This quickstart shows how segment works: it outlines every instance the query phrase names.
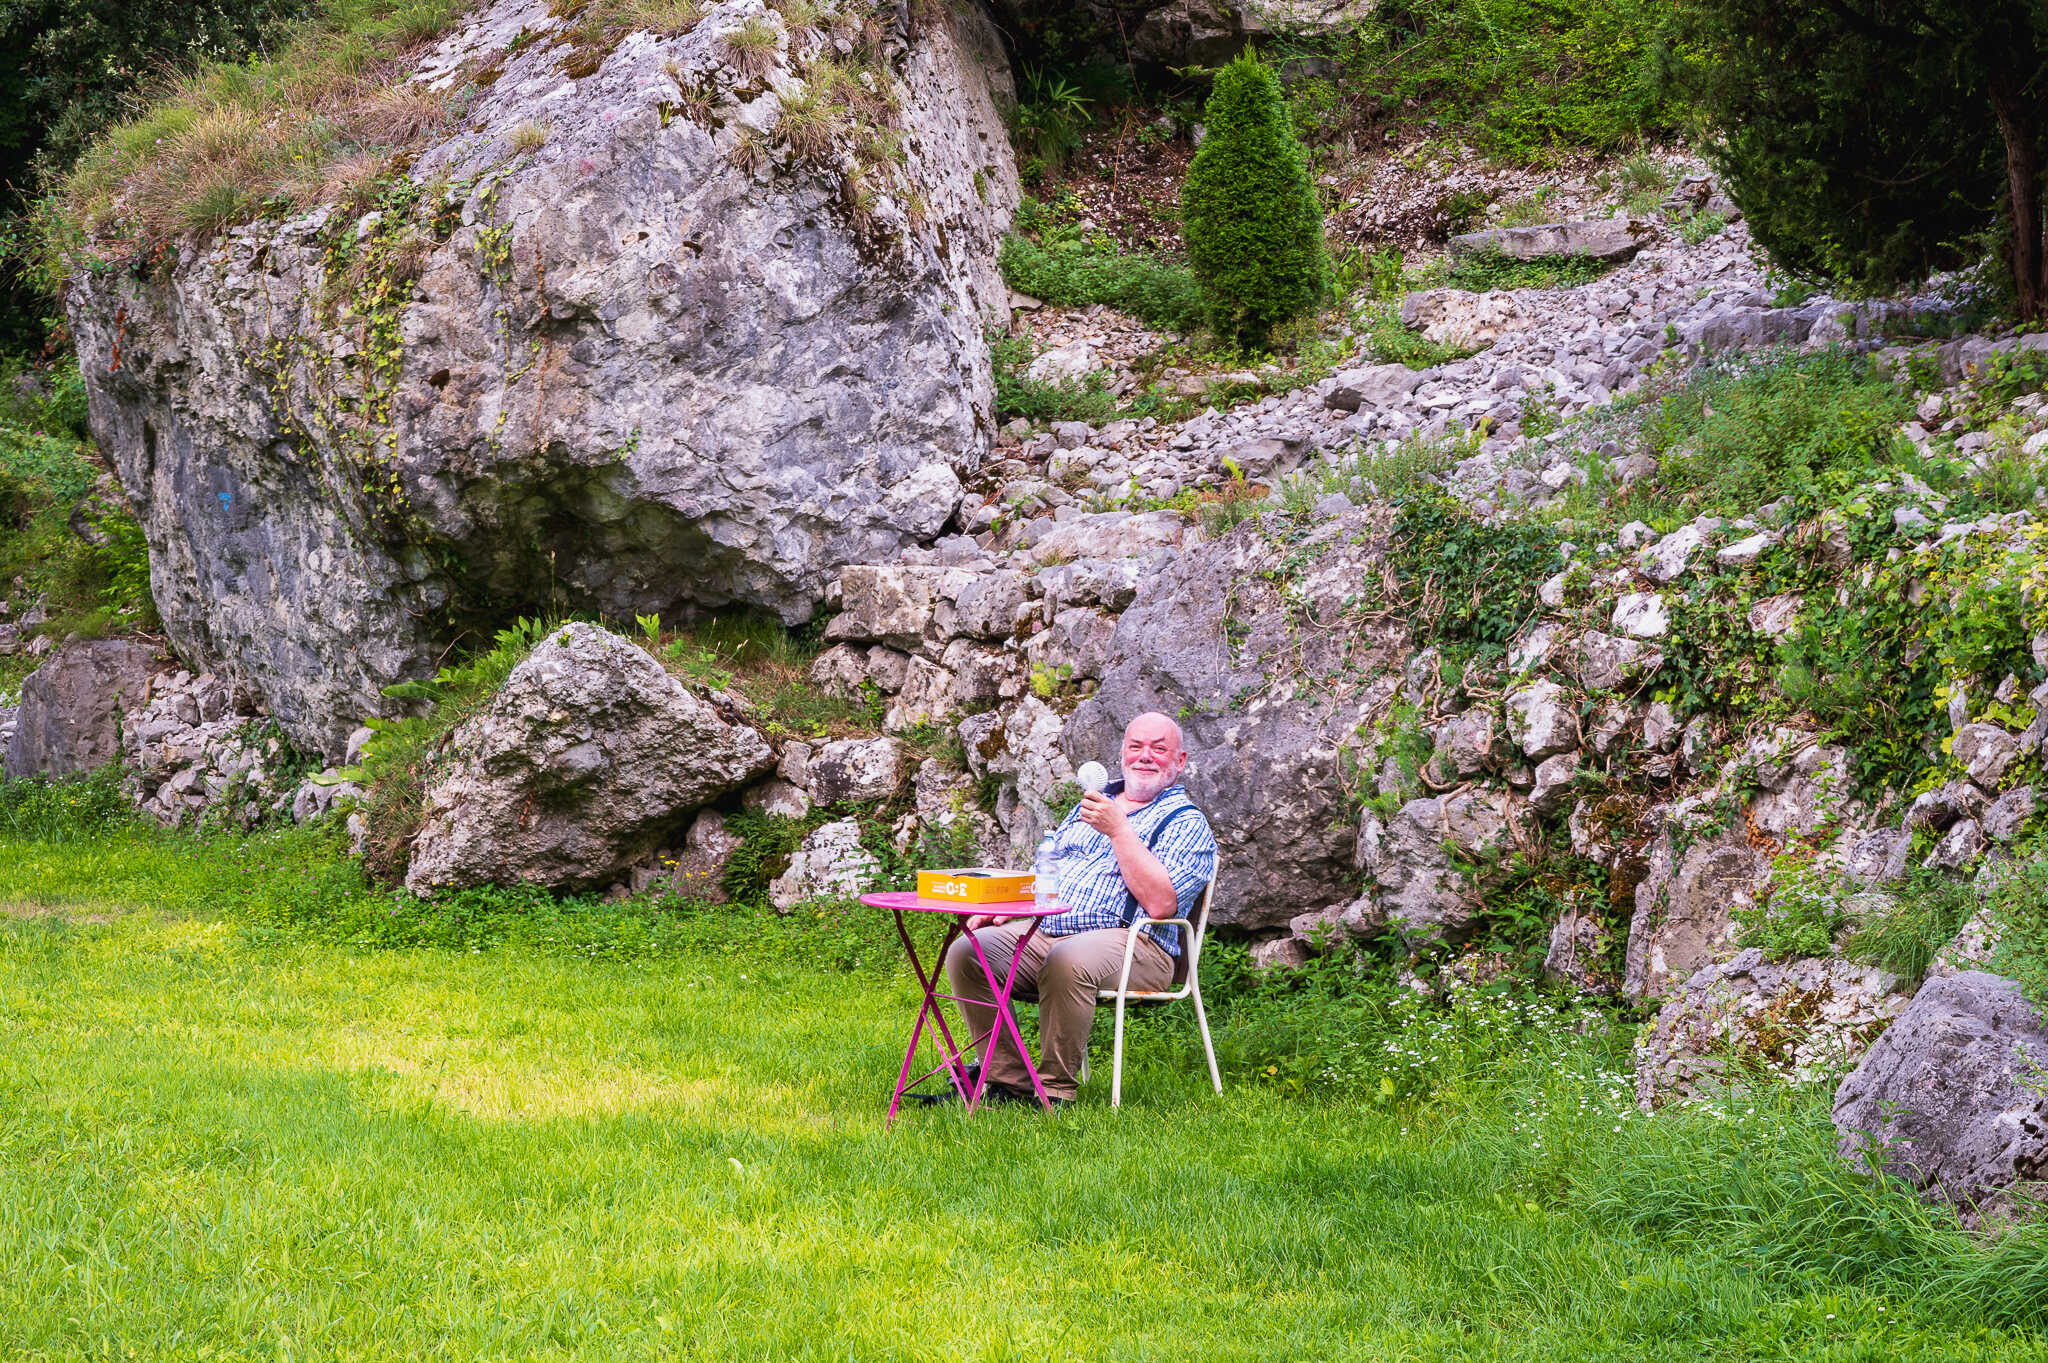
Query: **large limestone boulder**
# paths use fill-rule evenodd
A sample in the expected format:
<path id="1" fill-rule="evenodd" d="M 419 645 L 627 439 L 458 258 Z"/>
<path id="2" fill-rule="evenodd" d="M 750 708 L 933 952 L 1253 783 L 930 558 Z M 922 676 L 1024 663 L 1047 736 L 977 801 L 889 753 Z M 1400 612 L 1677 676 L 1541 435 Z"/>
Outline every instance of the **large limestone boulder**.
<path id="1" fill-rule="evenodd" d="M 1123 728 L 1136 714 L 1155 710 L 1179 718 L 1192 759 L 1185 784 L 1218 836 L 1222 866 L 1215 906 L 1216 922 L 1242 928 L 1279 927 L 1306 909 L 1356 898 L 1355 838 L 1344 803 L 1342 750 L 1400 683 L 1390 665 L 1405 650 L 1402 624 L 1377 617 L 1384 531 L 1382 513 L 1361 508 L 1319 524 L 1306 534 L 1271 534 L 1252 521 L 1165 564 L 1145 583 L 1117 623 L 1098 691 L 1072 713 L 1062 741 L 1069 761 L 1101 760 L 1114 771 Z"/>
<path id="2" fill-rule="evenodd" d="M 1713 1095 L 1732 1076 L 1767 1070 L 1798 1084 L 1831 1079 L 1846 1070 L 1908 1005 L 1896 976 L 1877 968 L 1839 959 L 1804 958 L 1775 963 L 1752 947 L 1724 963 L 1701 968 L 1665 1001 L 1654 1024 L 1639 1037 L 1636 1048 L 1636 1091 L 1639 1104 L 1647 1110 L 1663 1103 Z"/>
<path id="3" fill-rule="evenodd" d="M 91 770 L 122 756 L 122 718 L 143 708 L 151 679 L 161 664 L 155 648 L 128 640 L 103 640 L 65 644 L 23 682 L 19 706 L 4 750 L 4 777 L 11 781 L 33 776 L 62 776 Z"/>
<path id="4" fill-rule="evenodd" d="M 604 885 L 657 847 L 690 813 L 773 768 L 774 755 L 757 731 L 725 719 L 710 702 L 686 689 L 641 648 L 590 624 L 576 623 L 549 636 L 515 669 L 486 711 L 454 731 L 445 765 L 426 793 L 424 822 L 413 844 L 406 884 L 416 891 L 491 883 L 530 882 L 561 889 Z"/>
<path id="5" fill-rule="evenodd" d="M 782 110 L 804 104 L 813 61 L 837 55 L 831 23 L 791 30 L 762 0 L 720 0 L 683 36 L 630 35 L 600 54 L 565 39 L 568 6 L 494 0 L 420 58 L 415 89 L 448 95 L 454 119 L 367 215 L 325 208 L 183 244 L 165 271 L 80 270 L 66 295 L 97 434 L 149 538 L 155 599 L 171 639 L 188 662 L 253 683 L 298 744 L 335 756 L 389 682 L 430 672 L 462 612 L 508 615 L 557 595 L 615 618 L 741 603 L 804 621 L 842 564 L 880 560 L 939 534 L 994 431 L 983 316 L 1005 300 L 993 256 L 1019 190 L 997 106 L 1009 78 L 993 29 L 972 7 L 887 7 L 877 48 L 894 130 L 844 126 L 823 146 L 798 141 Z M 775 37 L 762 72 L 736 70 L 729 36 L 749 24 Z"/>
<path id="6" fill-rule="evenodd" d="M 2012 982 L 1979 970 L 1929 979 L 1837 1092 L 1833 1113 L 1843 1157 L 1859 1164 L 1879 1164 L 1927 1193 L 1955 1203 L 1973 1219 L 2001 1212 L 2017 1195 L 2048 1193 L 2048 1087 L 2042 1073 L 2048 1066 L 2048 1024 Z"/>
<path id="7" fill-rule="evenodd" d="M 1624 217 L 1599 220 L 1588 220 L 1488 229 L 1450 237 L 1449 248 L 1453 258 L 1492 253 L 1523 260 L 1557 256 L 1581 256 L 1604 262 L 1618 263 L 1633 258 L 1650 238 L 1646 229 Z"/>

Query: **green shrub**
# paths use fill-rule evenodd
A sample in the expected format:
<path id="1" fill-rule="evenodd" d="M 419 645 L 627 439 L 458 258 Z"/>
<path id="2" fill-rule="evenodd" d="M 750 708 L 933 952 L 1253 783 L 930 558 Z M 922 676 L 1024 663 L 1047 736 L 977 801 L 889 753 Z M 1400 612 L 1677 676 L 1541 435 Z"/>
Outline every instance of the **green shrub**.
<path id="1" fill-rule="evenodd" d="M 70 778 L 33 777 L 11 782 L 0 781 L 0 837 L 51 842 L 91 842 L 117 830 L 141 826 L 134 807 L 122 787 L 122 772 L 117 764 L 111 762 L 93 772 Z"/>
<path id="2" fill-rule="evenodd" d="M 1912 396 L 1865 358 L 1832 348 L 1809 353 L 1768 350 L 1715 362 L 1692 381 L 1663 397 L 1643 427 L 1651 451 L 1662 458 L 1657 484 L 1663 496 L 1676 496 L 1690 514 L 1706 511 L 1744 511 L 1788 493 L 1803 496 L 1848 489 L 1876 467 L 1894 462 L 1899 425 L 1912 416 Z"/>
<path id="3" fill-rule="evenodd" d="M 1393 560 L 1407 595 L 1419 638 L 1437 642 L 1501 648 L 1511 641 L 1538 610 L 1538 588 L 1561 564 L 1559 546 L 1563 536 L 1556 526 L 1536 521 L 1487 522 L 1450 493 L 1426 484 L 1402 502 L 1393 537 Z"/>
<path id="4" fill-rule="evenodd" d="M 1460 129 L 1497 157 L 1523 163 L 1554 160 L 1568 148 L 1618 151 L 1678 128 L 1684 117 L 1684 104 L 1659 87 L 1658 37 L 1669 11 L 1651 0 L 1383 0 L 1344 52 L 1353 97 L 1404 117 Z"/>
<path id="5" fill-rule="evenodd" d="M 1061 306 L 1085 306 L 1098 303 L 1129 313 L 1156 329 L 1186 334 L 1195 331 L 1203 321 L 1205 302 L 1190 270 L 1143 254 L 1121 254 L 1105 243 L 1049 233 L 1043 245 L 1015 232 L 1005 238 L 997 261 L 1006 283 L 1015 290 Z"/>
<path id="6" fill-rule="evenodd" d="M 1604 262 L 1584 255 L 1553 255 L 1521 260 L 1495 252 L 1477 252 L 1462 259 L 1450 271 L 1445 283 L 1448 287 L 1476 292 L 1519 289 L 1556 289 L 1577 287 L 1597 280 L 1618 267 L 1618 262 Z"/>
<path id="7" fill-rule="evenodd" d="M 1729 911 L 1738 928 L 1738 940 L 1741 946 L 1759 948 L 1772 960 L 1832 955 L 1835 937 L 1849 919 L 1841 900 L 1839 880 L 1790 856 L 1779 856 L 1775 859 L 1769 897 L 1753 905 L 1735 904 Z"/>
<path id="8" fill-rule="evenodd" d="M 1321 212 L 1309 174 L 1305 153 L 1294 132 L 1276 76 L 1248 52 L 1219 73 L 1205 111 L 1208 134 L 1193 160 L 1183 188 L 1183 228 L 1193 271 L 1206 299 L 1212 324 L 1220 336 L 1248 350 L 1266 345 L 1275 327 L 1313 308 L 1328 293 L 1329 265 L 1321 234 Z"/>
<path id="9" fill-rule="evenodd" d="M 1952 939 L 1979 904 L 1975 889 L 1938 871 L 1918 867 L 1903 880 L 1887 887 L 1858 923 L 1845 948 L 1845 954 L 1896 973 L 1909 982 L 1923 978 L 1936 952 Z"/>

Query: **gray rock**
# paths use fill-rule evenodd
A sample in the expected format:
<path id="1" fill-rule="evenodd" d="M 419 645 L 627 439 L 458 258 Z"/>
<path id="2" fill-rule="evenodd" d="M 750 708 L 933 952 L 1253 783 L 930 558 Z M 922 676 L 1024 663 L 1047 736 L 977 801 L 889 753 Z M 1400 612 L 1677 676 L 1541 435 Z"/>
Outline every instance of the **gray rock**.
<path id="1" fill-rule="evenodd" d="M 1963 819 L 1952 825 L 1942 836 L 1923 863 L 1926 867 L 1951 871 L 1960 871 L 1974 864 L 1984 851 L 1985 839 L 1981 826 L 1975 819 Z"/>
<path id="2" fill-rule="evenodd" d="M 1054 824 L 1050 807 L 1074 776 L 1074 768 L 1062 748 L 1064 725 L 1059 714 L 1036 696 L 1027 696 L 1012 705 L 968 717 L 956 728 L 966 751 L 970 772 L 977 778 L 993 776 L 999 779 L 995 816 L 1009 839 L 1009 854 L 1015 865 L 1027 864 L 1044 833 Z M 1107 747 L 1089 751 L 1081 760 L 1097 759 L 1115 768 L 1120 731 Z"/>
<path id="3" fill-rule="evenodd" d="M 2012 1198 L 2048 1176 L 2048 1095 L 2038 1077 L 2048 1062 L 2048 1025 L 2012 982 L 1983 972 L 1969 971 L 1928 980 L 1837 1091 L 1833 1112 L 1842 1157 L 1865 1168 L 1878 1165 L 1926 1193 L 1954 1203 L 1974 1220 L 2001 1215 Z"/>
<path id="4" fill-rule="evenodd" d="M 1622 634 L 1639 639 L 1664 637 L 1669 628 L 1669 614 L 1663 597 L 1656 593 L 1629 593 L 1619 598 L 1612 614 L 1612 626 Z"/>
<path id="5" fill-rule="evenodd" d="M 1911 830 L 1902 828 L 1894 830 L 1875 830 L 1859 836 L 1851 843 L 1844 862 L 1844 875 L 1866 886 L 1882 885 L 1905 875 L 1913 837 Z"/>
<path id="6" fill-rule="evenodd" d="M 1579 659 L 1578 674 L 1581 682 L 1590 691 L 1615 690 L 1655 671 L 1663 663 L 1663 652 L 1656 646 L 1645 644 L 1635 639 L 1588 629 L 1578 640 L 1577 649 Z"/>
<path id="7" fill-rule="evenodd" d="M 903 745 L 895 738 L 886 736 L 869 739 L 846 739 L 827 742 L 812 757 L 807 767 L 811 797 L 820 805 L 881 802 L 895 796 L 908 776 Z"/>
<path id="8" fill-rule="evenodd" d="M 1569 794 L 1580 764 L 1579 753 L 1569 750 L 1539 762 L 1534 771 L 1532 787 L 1529 796 L 1529 808 L 1540 815 L 1551 815 L 1561 808 Z"/>
<path id="9" fill-rule="evenodd" d="M 1928 971 L 1929 977 L 1948 977 L 1968 971 L 1987 969 L 1996 954 L 2002 934 L 1994 912 L 1988 906 L 1979 909 L 1966 921 L 1953 938 L 1935 954 Z"/>
<path id="10" fill-rule="evenodd" d="M 1301 937 L 1289 936 L 1259 940 L 1252 943 L 1249 952 L 1253 968 L 1262 972 L 1284 969 L 1297 969 L 1308 964 L 1314 954 L 1311 944 Z"/>
<path id="11" fill-rule="evenodd" d="M 1508 828 L 1506 797 L 1497 792 L 1474 790 L 1447 797 L 1416 800 L 1403 805 L 1384 827 L 1368 810 L 1361 820 L 1355 855 L 1358 866 L 1369 874 L 1385 919 L 1417 941 L 1459 941 L 1471 933 L 1481 907 L 1481 887 L 1451 862 L 1453 849 L 1469 858 L 1493 851 Z"/>
<path id="12" fill-rule="evenodd" d="M 785 912 L 811 899 L 849 897 L 862 893 L 881 869 L 878 860 L 861 845 L 859 825 L 853 818 L 825 824 L 808 834 L 796 852 L 792 854 L 785 873 L 771 880 L 768 893 L 772 907 Z"/>
<path id="13" fill-rule="evenodd" d="M 1575 749 L 1579 742 L 1578 719 L 1563 688 L 1547 679 L 1539 679 L 1509 694 L 1506 701 L 1507 722 L 1510 735 L 1529 759 L 1537 761 Z"/>
<path id="14" fill-rule="evenodd" d="M 697 814 L 690 826 L 681 851 L 667 871 L 665 891 L 679 898 L 701 903 L 722 904 L 729 899 L 721 881 L 727 865 L 742 840 L 726 829 L 723 816 L 712 809 Z"/>
<path id="15" fill-rule="evenodd" d="M 1613 996 L 1619 984 L 1608 964 L 1610 949 L 1610 932 L 1595 915 L 1568 909 L 1553 925 L 1542 971 L 1548 976 L 1561 981 L 1584 993 L 1600 997 Z"/>
<path id="16" fill-rule="evenodd" d="M 1896 975 L 1845 960 L 1804 958 L 1778 963 L 1751 947 L 1725 963 L 1701 968 L 1665 1001 L 1654 1024 L 1638 1038 L 1636 1049 L 1636 1096 L 1641 1108 L 1714 1095 L 1731 1069 L 1764 1068 L 1799 1084 L 1831 1080 L 1846 1070 L 1908 1005 Z"/>
<path id="17" fill-rule="evenodd" d="M 811 811 L 812 802 L 806 789 L 780 777 L 774 777 L 747 788 L 742 797 L 743 807 L 749 811 L 780 818 L 800 819 Z"/>
<path id="18" fill-rule="evenodd" d="M 1126 722 L 1150 709 L 1179 717 L 1192 759 L 1186 787 L 1207 815 L 1221 848 L 1222 871 L 1216 898 L 1216 922 L 1242 928 L 1279 927 L 1307 906 L 1348 900 L 1356 894 L 1353 839 L 1343 831 L 1343 751 L 1399 682 L 1392 665 L 1405 651 L 1401 623 L 1363 620 L 1341 629 L 1329 628 L 1357 610 L 1359 583 L 1379 580 L 1383 512 L 1363 508 L 1317 524 L 1300 543 L 1275 543 L 1250 523 L 1176 558 L 1145 583 L 1117 624 L 1099 691 L 1076 708 L 1062 741 L 1071 760 L 1112 760 Z"/>
<path id="19" fill-rule="evenodd" d="M 1660 585 L 1668 585 L 1689 571 L 1693 557 L 1703 546 L 1705 538 L 1698 525 L 1688 524 L 1665 536 L 1640 551 L 1637 556 L 1637 569 L 1643 576 Z"/>
<path id="20" fill-rule="evenodd" d="M 1754 905 L 1767 878 L 1770 862 L 1737 831 L 1698 836 L 1681 850 L 1672 825 L 1700 815 L 1672 814 L 1649 848 L 1647 873 L 1637 889 L 1627 948 L 1625 992 L 1638 1000 L 1662 998 L 1696 970 L 1731 951 L 1734 927 L 1730 909 L 1737 905 Z"/>
<path id="21" fill-rule="evenodd" d="M 1583 256 L 1605 262 L 1618 262 L 1632 259 L 1649 237 L 1625 216 L 1602 220 L 1586 220 L 1518 227 L 1497 228 L 1451 236 L 1449 246 L 1453 259 L 1482 253 L 1496 253 L 1523 260 L 1552 256 Z"/>
<path id="22" fill-rule="evenodd" d="M 1474 707 L 1444 720 L 1437 728 L 1434 757 L 1439 779 L 1465 780 L 1480 775 L 1491 768 L 1501 754 L 1496 752 L 1494 715 L 1489 709 Z"/>
<path id="23" fill-rule="evenodd" d="M 1985 836 L 1996 842 L 2011 842 L 2017 837 L 2034 814 L 2036 807 L 2036 795 L 2033 786 L 2020 786 L 2002 795 L 1987 808 L 1981 820 L 1981 825 Z"/>
<path id="24" fill-rule="evenodd" d="M 1952 751 L 1972 781 L 1988 789 L 1996 789 L 2019 754 L 2018 738 L 2003 727 L 1988 723 L 1965 723 L 1954 735 Z"/>
<path id="25" fill-rule="evenodd" d="M 604 885 L 655 848 L 691 812 L 773 768 L 774 754 L 754 729 L 725 720 L 711 704 L 684 687 L 639 646 L 580 621 L 545 638 L 514 670 L 486 710 L 454 731 L 446 765 L 426 791 L 423 823 L 413 844 L 406 884 L 417 892 L 490 883 L 531 882 L 561 889 Z"/>
<path id="26" fill-rule="evenodd" d="M 4 779 L 18 780 L 34 776 L 64 776 L 93 770 L 121 756 L 123 716 L 143 708 L 152 676 L 161 664 L 155 648 L 125 640 L 67 642 L 23 681 L 12 733 L 4 752 Z"/>
<path id="27" fill-rule="evenodd" d="M 510 53 L 503 33 L 540 16 L 529 0 L 494 0 L 417 59 L 428 69 L 502 62 L 499 80 L 465 92 L 464 112 L 404 172 L 427 193 L 393 257 L 417 262 L 391 304 L 396 359 L 368 365 L 363 315 L 336 313 L 335 300 L 367 297 L 362 281 L 328 277 L 333 244 L 392 229 L 395 209 L 364 220 L 328 208 L 232 229 L 172 256 L 164 272 L 80 272 L 65 301 L 89 390 L 92 426 L 149 538 L 155 601 L 182 657 L 248 678 L 298 744 L 337 757 L 358 717 L 385 709 L 384 685 L 430 673 L 444 653 L 448 602 L 513 614 L 545 583 L 575 606 L 618 619 L 741 603 L 798 623 L 811 616 L 839 565 L 878 560 L 942 532 L 995 427 L 983 318 L 1007 301 L 993 258 L 1018 190 L 998 104 L 1009 82 L 996 31 L 975 10 L 889 11 L 881 22 L 901 108 L 903 165 L 866 181 L 878 195 L 857 214 L 840 173 L 787 157 L 750 175 L 734 169 L 735 147 L 773 125 L 816 37 L 781 44 L 764 83 L 739 84 L 724 54 L 724 34 L 763 13 L 756 0 L 721 0 L 686 34 L 607 43 L 596 72 L 574 79 L 562 69 L 585 49 L 545 39 Z M 678 84 L 714 100 L 710 117 L 674 116 Z M 507 141 L 522 124 L 549 129 L 540 151 L 510 156 Z M 431 230 L 441 185 L 453 185 L 452 231 Z"/>
<path id="28" fill-rule="evenodd" d="M 1353 412 L 1366 408 L 1376 409 L 1392 405 L 1411 394 L 1419 387 L 1424 374 L 1401 364 L 1387 364 L 1343 371 L 1336 375 L 1335 385 L 1324 400 L 1331 409 Z"/>

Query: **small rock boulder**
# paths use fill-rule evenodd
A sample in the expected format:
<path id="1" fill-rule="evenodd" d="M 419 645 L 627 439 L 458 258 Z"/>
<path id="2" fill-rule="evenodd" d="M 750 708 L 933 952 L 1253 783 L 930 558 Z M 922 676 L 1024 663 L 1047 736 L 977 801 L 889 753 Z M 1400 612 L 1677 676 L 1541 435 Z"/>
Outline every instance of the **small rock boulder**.
<path id="1" fill-rule="evenodd" d="M 557 888 L 586 888 L 607 883 L 659 845 L 691 812 L 773 768 L 775 758 L 760 733 L 729 720 L 670 675 L 643 649 L 594 625 L 578 622 L 554 632 L 514 669 L 487 709 L 454 731 L 446 764 L 427 789 L 422 827 L 414 841 L 406 884 L 417 892 L 490 883 L 530 882 Z"/>
<path id="2" fill-rule="evenodd" d="M 1639 1106 L 1647 1110 L 1665 1102 L 1703 1096 L 1702 1089 L 1746 1065 L 1769 1069 L 1797 1083 L 1825 1080 L 1845 1070 L 1908 1004 L 1896 976 L 1880 969 L 1839 959 L 1799 959 L 1778 963 L 1751 947 L 1724 963 L 1699 969 L 1664 1003 L 1653 1026 L 1637 1040 L 1636 1089 Z"/>
<path id="3" fill-rule="evenodd" d="M 859 824 L 851 818 L 822 825 L 807 836 L 790 860 L 785 873 L 769 882 L 769 900 L 775 908 L 784 912 L 803 902 L 819 898 L 852 896 L 861 893 L 879 871 L 879 862 L 861 845 Z"/>
<path id="4" fill-rule="evenodd" d="M 1634 258 L 1648 238 L 1625 215 L 1613 218 L 1487 229 L 1450 237 L 1449 246 L 1453 258 L 1494 253 L 1521 260 L 1560 256 L 1581 256 L 1604 262 L 1622 262 Z"/>
<path id="5" fill-rule="evenodd" d="M 2042 1192 L 2041 1181 L 2048 1178 L 2048 1096 L 2039 1076 L 2048 1063 L 2048 1024 L 2011 981 L 1980 971 L 1930 978 L 1837 1091 L 1833 1112 L 1842 1157 L 1863 1166 L 1880 1165 L 1924 1192 L 1956 1204 L 1972 1221 L 2001 1214 L 2018 1194 Z"/>
<path id="6" fill-rule="evenodd" d="M 1540 679 L 1511 693 L 1506 700 L 1507 723 L 1510 735 L 1530 760 L 1537 761 L 1574 750 L 1580 741 L 1577 717 L 1563 688 L 1548 679 Z"/>
<path id="7" fill-rule="evenodd" d="M 807 775 L 812 800 L 821 805 L 854 802 L 877 802 L 891 798 L 900 790 L 907 775 L 904 748 L 898 740 L 887 736 L 870 739 L 847 739 L 828 742 L 808 760 Z"/>
<path id="8" fill-rule="evenodd" d="M 151 678 L 161 664 L 154 648 L 125 639 L 66 643 L 23 682 L 12 733 L 4 751 L 4 779 L 17 780 L 35 776 L 64 776 L 92 770 L 120 757 L 122 716 L 139 710 L 145 702 Z"/>

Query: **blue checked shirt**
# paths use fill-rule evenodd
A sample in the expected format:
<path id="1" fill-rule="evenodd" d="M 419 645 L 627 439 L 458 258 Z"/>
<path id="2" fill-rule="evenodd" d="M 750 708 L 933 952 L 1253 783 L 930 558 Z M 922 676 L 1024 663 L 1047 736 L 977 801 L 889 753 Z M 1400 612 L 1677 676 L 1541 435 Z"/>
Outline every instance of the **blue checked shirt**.
<path id="1" fill-rule="evenodd" d="M 1042 842 L 1038 854 L 1054 858 L 1060 902 L 1074 907 L 1045 920 L 1042 931 L 1057 938 L 1093 930 L 1121 928 L 1147 916 L 1130 895 L 1109 838 L 1080 820 L 1078 806 Z M 1178 783 L 1127 816 L 1132 828 L 1164 866 L 1176 890 L 1178 916 L 1187 916 L 1216 870 L 1217 848 L 1209 824 Z M 1179 926 L 1148 926 L 1142 930 L 1171 957 L 1179 956 Z M 1122 780 L 1110 782 L 1103 793 L 1114 798 L 1123 788 Z"/>

